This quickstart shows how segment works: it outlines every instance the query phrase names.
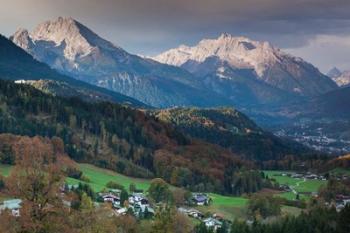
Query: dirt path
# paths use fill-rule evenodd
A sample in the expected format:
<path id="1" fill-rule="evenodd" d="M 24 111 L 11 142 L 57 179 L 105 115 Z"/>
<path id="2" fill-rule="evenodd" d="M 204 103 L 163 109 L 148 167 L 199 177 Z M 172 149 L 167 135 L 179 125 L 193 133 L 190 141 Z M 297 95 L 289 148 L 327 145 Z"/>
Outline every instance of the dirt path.
<path id="1" fill-rule="evenodd" d="M 299 193 L 293 188 L 297 187 L 302 183 L 306 182 L 306 181 L 305 177 L 303 180 L 296 183 L 295 186 L 290 186 L 291 189 L 294 194 L 295 194 Z"/>

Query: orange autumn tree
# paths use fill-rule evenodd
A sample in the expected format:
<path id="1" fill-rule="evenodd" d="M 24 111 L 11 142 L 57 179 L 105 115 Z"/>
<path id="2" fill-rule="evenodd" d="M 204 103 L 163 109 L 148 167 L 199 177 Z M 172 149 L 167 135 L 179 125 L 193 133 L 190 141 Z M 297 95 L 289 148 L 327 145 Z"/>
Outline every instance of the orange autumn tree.
<path id="1" fill-rule="evenodd" d="M 55 232 L 58 228 L 62 231 L 66 208 L 64 209 L 61 198 L 59 196 L 59 190 L 63 182 L 64 177 L 58 162 L 63 154 L 62 143 L 56 138 L 53 144 L 50 139 L 39 137 L 30 138 L 28 137 L 19 137 L 18 141 L 12 146 L 16 159 L 16 164 L 7 181 L 6 186 L 11 195 L 22 200 L 22 207 L 20 211 L 20 216 L 17 220 L 22 232 Z"/>

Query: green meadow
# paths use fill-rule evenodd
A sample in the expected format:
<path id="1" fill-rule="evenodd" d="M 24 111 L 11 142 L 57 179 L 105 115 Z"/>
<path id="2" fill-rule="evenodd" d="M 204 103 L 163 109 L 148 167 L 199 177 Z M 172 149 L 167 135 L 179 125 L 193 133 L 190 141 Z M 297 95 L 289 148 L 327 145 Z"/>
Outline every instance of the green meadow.
<path id="1" fill-rule="evenodd" d="M 90 180 L 87 183 L 96 191 L 100 191 L 106 188 L 106 184 L 110 181 L 116 182 L 128 188 L 131 183 L 135 184 L 138 189 L 147 190 L 150 185 L 150 180 L 141 179 L 129 177 L 125 176 L 109 170 L 98 168 L 92 165 L 86 164 L 79 164 L 79 168 L 84 173 L 82 174 Z M 235 197 L 219 195 L 220 194 L 209 193 L 209 196 L 213 199 L 213 204 L 209 206 L 198 207 L 198 209 L 204 213 L 210 212 L 213 213 L 219 213 L 228 218 L 228 219 L 232 219 L 236 217 L 240 217 L 244 215 L 244 211 L 243 210 L 247 203 L 248 199 L 240 197 Z M 82 181 L 74 179 L 67 177 L 67 184 L 77 184 Z"/>
<path id="2" fill-rule="evenodd" d="M 12 168 L 12 166 L 0 164 L 0 175 L 5 176 L 5 177 L 9 175 Z"/>
<path id="3" fill-rule="evenodd" d="M 128 177 L 106 169 L 99 168 L 89 164 L 79 164 L 79 168 L 83 173 L 84 177 L 88 177 L 88 182 L 82 182 L 81 180 L 77 180 L 72 178 L 67 178 L 67 183 L 73 185 L 80 183 L 87 183 L 97 192 L 101 191 L 106 188 L 106 184 L 111 181 L 116 182 L 128 189 L 131 183 L 135 184 L 138 189 L 147 190 L 150 185 L 150 180 Z"/>
<path id="4" fill-rule="evenodd" d="M 288 185 L 292 187 L 297 192 L 318 192 L 319 188 L 323 185 L 326 185 L 327 181 L 317 180 L 306 180 L 297 178 L 293 178 L 288 176 L 284 176 L 280 175 L 283 173 L 286 174 L 293 172 L 277 171 L 264 171 L 265 174 L 274 179 L 280 184 Z M 276 194 L 280 196 L 290 200 L 294 200 L 296 198 L 296 194 L 291 191 L 292 192 L 285 192 L 278 194 Z M 307 199 L 311 197 L 308 195 L 300 195 L 300 198 Z"/>
<path id="5" fill-rule="evenodd" d="M 108 182 L 113 181 L 123 185 L 127 190 L 131 183 L 135 184 L 138 189 L 146 190 L 149 188 L 151 180 L 128 177 L 112 171 L 105 169 L 99 168 L 95 166 L 88 164 L 79 164 L 79 169 L 83 172 L 83 176 L 87 178 L 87 181 L 83 182 L 83 181 L 71 178 L 66 178 L 66 182 L 71 185 L 75 185 L 80 183 L 84 183 L 88 184 L 92 187 L 94 191 L 98 192 L 103 190 L 107 188 L 106 185 Z M 210 212 L 213 213 L 219 213 L 228 218 L 228 219 L 232 219 L 238 217 L 244 216 L 244 209 L 248 200 L 248 199 L 240 197 L 225 196 L 213 193 L 209 193 L 209 196 L 213 199 L 213 204 L 209 206 L 198 207 L 198 209 L 204 213 Z M 10 172 L 11 166 L 0 165 L 0 174 L 7 176 Z"/>
<path id="6" fill-rule="evenodd" d="M 66 182 L 71 185 L 75 185 L 80 183 L 84 183 L 88 184 L 97 192 L 107 189 L 106 184 L 111 181 L 117 182 L 122 185 L 127 189 L 131 184 L 135 184 L 138 189 L 146 190 L 149 188 L 151 180 L 130 177 L 105 169 L 99 168 L 89 164 L 78 164 L 79 168 L 83 173 L 83 176 L 87 178 L 86 182 L 71 178 L 67 178 Z M 225 218 L 230 219 L 240 218 L 244 219 L 246 215 L 246 206 L 249 199 L 242 197 L 224 196 L 219 194 L 209 193 L 209 196 L 212 198 L 213 202 L 210 206 L 199 206 L 195 208 L 204 213 L 217 213 L 223 215 Z M 270 178 L 274 178 L 279 184 L 287 184 L 293 186 L 296 191 L 301 192 L 310 192 L 317 191 L 320 186 L 324 184 L 327 181 L 310 180 L 304 181 L 301 179 L 297 179 L 286 176 L 281 176 L 281 173 L 287 173 L 283 171 L 264 171 Z M 282 211 L 283 213 L 296 214 L 300 213 L 300 209 L 292 207 L 283 206 Z M 0 165 L 0 175 L 8 176 L 12 167 L 5 165 Z M 276 195 L 292 200 L 297 196 L 292 192 L 285 192 Z M 301 195 L 301 197 L 307 199 L 307 195 Z"/>

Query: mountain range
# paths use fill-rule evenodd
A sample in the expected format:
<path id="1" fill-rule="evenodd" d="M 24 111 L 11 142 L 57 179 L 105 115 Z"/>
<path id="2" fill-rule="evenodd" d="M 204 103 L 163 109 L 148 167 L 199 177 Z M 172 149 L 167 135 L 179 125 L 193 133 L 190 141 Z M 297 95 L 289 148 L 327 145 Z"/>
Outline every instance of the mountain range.
<path id="1" fill-rule="evenodd" d="M 320 72 L 317 68 L 301 59 L 290 55 L 273 46 L 267 42 L 254 41 L 245 37 L 235 37 L 229 34 L 225 33 L 216 39 L 205 39 L 201 41 L 196 45 L 192 47 L 183 45 L 179 47 L 165 52 L 153 58 L 160 62 L 185 68 L 189 71 L 200 76 L 205 76 L 209 74 L 216 74 L 218 79 L 228 79 L 235 80 L 235 74 L 226 75 L 226 71 L 229 69 L 237 71 L 250 71 L 251 77 L 242 75 L 247 79 L 254 78 L 273 87 L 288 93 L 303 96 L 316 96 L 327 92 L 336 89 L 335 83 L 328 77 Z M 201 69 L 206 66 L 208 69 Z"/>
<path id="2" fill-rule="evenodd" d="M 129 96 L 154 107 L 195 106 L 200 107 L 233 106 L 241 108 L 250 107 L 259 105 L 284 104 L 288 101 L 322 94 L 337 88 L 336 84 L 328 77 L 319 72 L 315 67 L 299 58 L 294 57 L 285 53 L 266 42 L 253 41 L 243 37 L 234 37 L 228 34 L 222 34 L 218 39 L 203 40 L 195 47 L 182 46 L 151 58 L 137 56 L 129 53 L 120 47 L 100 37 L 90 29 L 74 19 L 61 17 L 56 20 L 41 23 L 31 33 L 24 29 L 20 29 L 11 37 L 12 41 L 32 55 L 38 60 L 47 64 L 62 73 L 83 81 Z"/>
<path id="3" fill-rule="evenodd" d="M 295 57 L 266 42 L 255 41 L 245 37 L 236 37 L 225 33 L 214 39 L 205 39 L 192 47 L 183 45 L 153 57 L 138 56 L 129 53 L 122 48 L 102 38 L 85 26 L 72 18 L 60 18 L 41 23 L 31 32 L 21 28 L 10 38 L 16 46 L 5 38 L 1 38 L 2 43 L 6 44 L 1 62 L 2 77 L 31 85 L 38 89 L 51 94 L 69 97 L 78 96 L 87 101 L 109 101 L 123 103 L 128 103 L 132 106 L 146 108 L 192 107 L 207 108 L 226 106 L 235 108 L 242 111 L 262 126 L 270 129 L 271 124 L 280 128 L 285 126 L 302 125 L 297 131 L 303 130 L 304 124 L 299 124 L 302 118 L 310 119 L 321 116 L 329 122 L 336 118 L 344 122 L 347 112 L 348 89 L 340 88 L 337 79 L 347 74 L 334 69 L 325 76 L 316 67 L 300 58 Z M 170 115 L 177 118 L 178 111 L 168 111 Z M 181 127 L 169 121 L 176 127 L 181 131 Z M 186 114 L 192 115 L 193 110 L 189 110 Z M 336 131 L 332 136 L 336 137 Z M 202 140 L 207 138 L 198 137 Z M 212 143 L 218 142 L 207 140 Z"/>
<path id="4" fill-rule="evenodd" d="M 204 89 L 200 82 L 196 81 L 189 72 L 173 66 L 165 65 L 150 59 L 145 59 L 127 52 L 121 48 L 102 38 L 82 24 L 71 18 L 63 18 L 61 17 L 53 21 L 47 21 L 39 25 L 30 33 L 26 30 L 22 29 L 18 30 L 10 39 L 38 60 L 47 64 L 62 73 L 83 81 L 118 92 L 137 99 L 147 104 L 157 107 L 180 106 L 184 105 L 205 106 L 215 106 L 229 103 L 225 98 L 215 95 Z"/>

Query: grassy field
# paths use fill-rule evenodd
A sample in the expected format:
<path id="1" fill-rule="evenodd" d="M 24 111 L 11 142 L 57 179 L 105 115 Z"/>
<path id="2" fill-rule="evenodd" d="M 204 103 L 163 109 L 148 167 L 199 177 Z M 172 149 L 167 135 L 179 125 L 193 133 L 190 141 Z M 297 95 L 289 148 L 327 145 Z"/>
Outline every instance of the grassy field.
<path id="1" fill-rule="evenodd" d="M 87 179 L 88 177 L 88 182 L 83 182 L 80 180 L 69 178 L 65 179 L 67 183 L 72 185 L 80 183 L 87 183 L 97 192 L 101 191 L 106 188 L 106 184 L 110 181 L 116 182 L 122 185 L 127 189 L 131 183 L 135 184 L 138 189 L 147 190 L 150 185 L 150 180 L 128 177 L 106 169 L 99 168 L 89 164 L 79 164 L 79 168 Z M 244 218 L 246 215 L 246 207 L 248 199 L 241 197 L 224 196 L 219 194 L 209 193 L 209 196 L 212 198 L 213 202 L 210 206 L 201 206 L 196 208 L 204 213 L 217 213 L 223 215 L 226 219 Z M 317 191 L 318 187 L 325 182 L 311 180 L 303 183 L 301 183 L 302 180 L 279 175 L 283 172 L 273 171 L 265 171 L 269 176 L 275 178 L 277 182 L 294 186 L 297 191 Z M 301 209 L 285 206 L 281 209 L 283 213 L 294 214 L 298 214 Z M 0 174 L 7 176 L 10 172 L 11 166 L 0 165 Z M 277 194 L 288 199 L 295 199 L 295 194 L 291 192 L 284 192 L 286 193 Z M 298 184 L 299 182 L 299 186 L 295 186 Z"/>
<path id="2" fill-rule="evenodd" d="M 122 185 L 127 189 L 131 183 L 135 184 L 138 189 L 147 190 L 150 185 L 150 180 L 134 178 L 125 176 L 109 170 L 96 167 L 92 165 L 86 164 L 79 164 L 79 168 L 83 173 L 84 176 L 88 178 L 89 182 L 83 182 L 79 180 L 71 178 L 67 178 L 66 181 L 69 184 L 73 185 L 81 183 L 87 183 L 97 192 L 101 191 L 106 188 L 106 184 L 110 181 L 116 182 Z M 202 206 L 197 208 L 204 213 L 210 212 L 213 213 L 218 213 L 224 216 L 229 219 L 233 219 L 237 217 L 244 217 L 245 213 L 244 210 L 248 199 L 240 197 L 223 196 L 218 194 L 211 193 L 209 194 L 213 201 L 213 204 L 209 206 Z M 10 166 L 0 165 L 0 174 L 7 176 L 11 170 Z"/>
<path id="3" fill-rule="evenodd" d="M 150 180 L 140 179 L 128 177 L 109 170 L 98 168 L 94 166 L 87 164 L 80 164 L 79 166 L 84 175 L 90 180 L 88 183 L 95 191 L 100 191 L 106 188 L 106 184 L 110 181 L 114 181 L 128 188 L 131 183 L 134 183 L 138 189 L 147 190 L 150 185 Z M 213 205 L 198 207 L 198 209 L 204 213 L 210 212 L 213 213 L 219 213 L 229 219 L 233 219 L 237 217 L 243 217 L 244 213 L 243 209 L 244 209 L 248 200 L 244 198 L 240 197 L 233 197 L 210 193 L 209 194 L 213 201 Z M 70 178 L 67 178 L 67 183 L 72 184 L 77 184 L 81 181 Z"/>
<path id="4" fill-rule="evenodd" d="M 11 170 L 12 166 L 0 164 L 0 173 L 1 175 L 6 177 L 7 176 L 8 176 Z"/>
<path id="5" fill-rule="evenodd" d="M 79 164 L 79 168 L 84 173 L 82 174 L 90 180 L 87 183 L 97 192 L 102 191 L 106 186 L 107 182 L 113 181 L 118 183 L 122 185 L 128 190 L 130 184 L 135 184 L 138 189 L 147 190 L 150 184 L 150 180 L 141 179 L 128 177 L 106 169 L 98 168 L 92 165 L 86 164 Z M 82 183 L 82 181 L 70 178 L 67 178 L 67 183 L 72 185 Z"/>
<path id="6" fill-rule="evenodd" d="M 245 216 L 245 208 L 248 201 L 248 199 L 240 197 L 235 197 L 218 195 L 218 194 L 209 193 L 209 196 L 212 198 L 213 202 L 210 206 L 200 206 L 196 208 L 205 214 L 207 212 L 220 214 L 222 215 L 226 218 L 232 220 L 236 218 L 244 218 Z"/>
<path id="7" fill-rule="evenodd" d="M 288 174 L 288 172 L 282 171 L 265 171 L 263 172 L 271 178 L 274 178 L 279 184 L 283 184 L 291 186 L 297 192 L 317 192 L 321 186 L 326 184 L 327 182 L 328 181 L 316 180 L 306 180 L 284 176 L 280 175 L 283 174 L 281 173 Z M 286 198 L 290 200 L 294 200 L 296 196 L 296 194 L 292 192 L 284 192 L 284 193 L 277 194 L 282 197 Z M 311 197 L 307 195 L 300 195 L 300 198 L 307 199 Z"/>

